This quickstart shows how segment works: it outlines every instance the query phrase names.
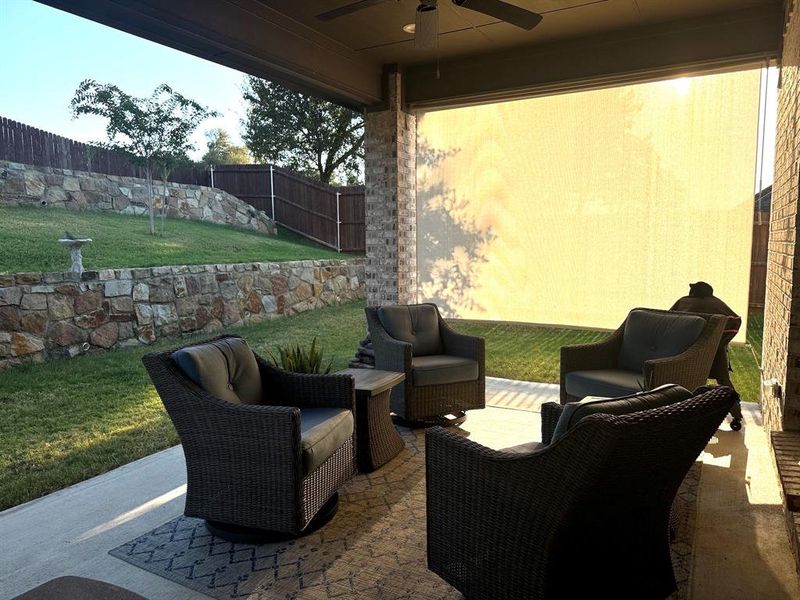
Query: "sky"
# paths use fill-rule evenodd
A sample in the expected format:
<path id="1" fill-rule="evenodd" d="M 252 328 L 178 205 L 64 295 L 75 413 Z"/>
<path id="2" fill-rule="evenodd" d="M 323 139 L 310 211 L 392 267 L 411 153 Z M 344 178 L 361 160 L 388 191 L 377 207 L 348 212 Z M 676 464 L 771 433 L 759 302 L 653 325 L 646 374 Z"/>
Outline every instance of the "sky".
<path id="1" fill-rule="evenodd" d="M 206 120 L 199 126 L 192 140 L 197 149 L 189 155 L 198 160 L 206 150 L 205 131 L 218 127 L 227 130 L 234 144 L 241 144 L 241 120 L 245 112 L 242 96 L 243 74 L 231 69 L 29 0 L 0 0 L 0 56 L 4 57 L 0 70 L 0 115 L 48 131 L 83 142 L 105 141 L 105 120 L 99 117 L 83 116 L 72 120 L 68 106 L 81 80 L 92 78 L 101 83 L 113 83 L 133 96 L 149 96 L 157 85 L 165 82 L 178 92 L 219 112 L 221 117 Z M 774 137 L 778 72 L 772 67 L 769 79 L 762 78 L 762 110 L 767 124 L 760 138 L 756 171 L 756 191 L 773 183 Z"/>
<path id="2" fill-rule="evenodd" d="M 0 70 L 0 115 L 69 138 L 84 142 L 105 141 L 105 119 L 85 115 L 73 120 L 68 106 L 81 80 L 92 78 L 101 83 L 112 83 L 133 96 L 149 96 L 158 84 L 167 83 L 175 90 L 221 113 L 221 117 L 205 120 L 192 138 L 197 150 L 189 155 L 197 160 L 206 150 L 205 131 L 219 127 L 228 131 L 234 143 L 240 144 L 240 121 L 245 112 L 241 89 L 245 75 L 231 69 L 29 0 L 0 0 L 0 56 L 4 57 Z"/>

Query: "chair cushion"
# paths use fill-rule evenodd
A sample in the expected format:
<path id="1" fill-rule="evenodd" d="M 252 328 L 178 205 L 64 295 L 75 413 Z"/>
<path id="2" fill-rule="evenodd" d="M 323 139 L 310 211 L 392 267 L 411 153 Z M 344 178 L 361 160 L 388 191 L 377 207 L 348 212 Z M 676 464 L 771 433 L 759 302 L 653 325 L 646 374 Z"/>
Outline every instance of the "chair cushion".
<path id="1" fill-rule="evenodd" d="M 412 344 L 412 355 L 419 356 L 442 354 L 443 348 L 439 327 L 438 311 L 434 305 L 430 304 L 386 306 L 378 308 L 378 317 L 383 327 L 392 338 Z"/>
<path id="2" fill-rule="evenodd" d="M 230 337 L 184 348 L 173 353 L 172 358 L 186 376 L 209 393 L 220 399 L 235 403 L 246 404 L 261 404 L 263 398 L 260 372 L 253 352 L 242 338 Z"/>
<path id="3" fill-rule="evenodd" d="M 657 408 L 685 400 L 692 397 L 692 393 L 680 386 L 673 384 L 667 384 L 652 390 L 622 397 L 612 398 L 589 399 L 579 402 L 572 402 L 565 404 L 552 436 L 551 443 L 557 440 L 584 418 L 592 414 L 600 413 L 604 414 L 621 415 Z"/>
<path id="4" fill-rule="evenodd" d="M 547 445 L 540 442 L 534 442 L 529 442 L 510 447 L 504 448 L 500 451 L 516 454 L 529 454 L 547 446 Z"/>
<path id="5" fill-rule="evenodd" d="M 16 600 L 146 600 L 143 596 L 121 587 L 102 581 L 76 576 L 62 576 L 46 582 L 13 599 Z"/>
<path id="6" fill-rule="evenodd" d="M 478 362 L 465 358 L 439 354 L 426 356 L 413 356 L 411 364 L 413 385 L 420 386 L 438 385 L 478 380 L 479 372 Z"/>
<path id="7" fill-rule="evenodd" d="M 349 410 L 341 408 L 307 408 L 301 410 L 301 444 L 304 474 L 309 474 L 315 470 L 342 446 L 353 434 L 354 428 L 353 413 Z"/>
<path id="8" fill-rule="evenodd" d="M 626 321 L 617 365 L 620 369 L 641 372 L 645 361 L 655 359 L 676 356 L 692 346 L 706 326 L 706 319 L 700 316 L 675 313 L 664 313 L 639 309 L 630 312 Z"/>
<path id="9" fill-rule="evenodd" d="M 570 396 L 581 398 L 588 396 L 619 397 L 643 391 L 644 387 L 644 378 L 641 371 L 637 372 L 618 369 L 603 369 L 599 370 L 574 371 L 566 374 L 565 381 L 565 389 Z"/>

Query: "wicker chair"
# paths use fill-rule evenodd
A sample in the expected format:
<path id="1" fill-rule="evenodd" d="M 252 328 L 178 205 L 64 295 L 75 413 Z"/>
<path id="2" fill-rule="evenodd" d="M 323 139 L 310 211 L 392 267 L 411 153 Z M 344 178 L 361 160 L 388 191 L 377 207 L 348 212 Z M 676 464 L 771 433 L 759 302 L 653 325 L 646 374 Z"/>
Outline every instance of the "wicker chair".
<path id="1" fill-rule="evenodd" d="M 393 389 L 390 402 L 391 410 L 401 418 L 411 422 L 423 422 L 435 420 L 442 415 L 462 413 L 467 410 L 485 408 L 485 343 L 483 338 L 456 333 L 444 322 L 435 304 L 366 308 L 367 321 L 375 356 L 375 368 L 406 373 L 404 383 Z M 407 332 L 405 341 L 391 335 L 382 321 L 398 311 L 405 312 L 425 323 L 426 331 Z M 436 370 L 441 363 L 444 376 L 438 383 Z"/>
<path id="2" fill-rule="evenodd" d="M 234 336 L 223 336 L 166 352 L 151 353 L 143 357 L 143 361 L 181 439 L 187 466 L 186 516 L 206 519 L 213 533 L 234 541 L 251 542 L 301 535 L 334 516 L 338 497 L 337 491 L 355 472 L 354 430 L 338 445 L 346 431 L 334 440 L 326 437 L 334 419 L 340 419 L 348 427 L 353 427 L 354 385 L 352 377 L 344 375 L 307 375 L 288 372 L 270 365 L 247 347 L 243 340 Z M 256 358 L 257 403 L 235 403 L 219 397 L 227 394 L 226 390 L 215 396 L 196 383 L 176 361 L 177 351 L 194 351 L 205 346 L 230 344 L 237 340 Z M 223 348 L 224 363 L 213 371 L 223 371 L 230 381 L 239 376 L 238 366 L 232 363 L 228 348 Z M 309 447 L 309 438 L 322 445 Z M 328 442 L 328 453 L 320 450 Z M 316 463 L 311 452 L 318 451 Z"/>
<path id="3" fill-rule="evenodd" d="M 528 452 L 494 451 L 440 427 L 427 430 L 427 547 L 429 568 L 472 600 L 531 600 L 557 598 L 627 598 L 641 600 L 668 597 L 676 588 L 669 546 L 670 508 L 682 480 L 723 419 L 736 397 L 734 390 L 721 387 L 668 405 L 625 415 L 593 414 L 584 418 L 553 443 Z"/>
<path id="4" fill-rule="evenodd" d="M 560 365 L 560 399 L 562 404 L 578 401 L 589 395 L 614 397 L 651 389 L 672 382 L 692 391 L 705 384 L 725 326 L 725 317 L 696 313 L 682 313 L 637 307 L 630 312 L 625 322 L 605 340 L 597 343 L 562 347 Z M 626 334 L 632 337 L 632 322 L 640 327 L 667 322 L 665 329 L 672 328 L 672 340 L 658 340 L 658 332 L 663 331 L 661 327 L 649 332 L 634 332 L 640 344 L 644 341 L 654 347 L 644 347 L 640 351 L 626 343 Z M 688 323 L 689 327 L 676 334 L 676 323 L 681 322 L 681 327 Z M 678 354 L 669 354 L 669 346 L 676 347 L 677 342 Z M 582 378 L 580 387 L 573 382 L 577 374 Z M 698 319 L 704 320 L 697 326 Z"/>

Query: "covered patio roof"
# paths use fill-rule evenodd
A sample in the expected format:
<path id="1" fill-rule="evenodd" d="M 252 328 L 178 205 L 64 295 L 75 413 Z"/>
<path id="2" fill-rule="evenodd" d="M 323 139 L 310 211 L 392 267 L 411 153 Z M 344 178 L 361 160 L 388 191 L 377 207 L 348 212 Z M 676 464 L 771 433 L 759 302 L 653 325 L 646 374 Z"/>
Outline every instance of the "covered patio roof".
<path id="1" fill-rule="evenodd" d="M 514 4 L 541 13 L 545 19 L 530 32 L 443 0 L 439 1 L 439 45 L 437 50 L 419 50 L 402 26 L 414 22 L 417 0 L 386 0 L 328 22 L 317 18 L 320 13 L 349 4 L 348 0 L 311 0 L 297 3 L 290 0 L 173 0 L 167 3 L 156 0 L 40 0 L 41 2 L 212 61 L 359 108 L 383 104 L 386 100 L 382 78 L 383 65 L 397 65 L 405 72 L 403 96 L 405 105 L 412 108 L 437 107 L 571 90 L 577 88 L 652 79 L 672 74 L 719 70 L 779 56 L 783 11 L 781 0 L 513 0 Z"/>

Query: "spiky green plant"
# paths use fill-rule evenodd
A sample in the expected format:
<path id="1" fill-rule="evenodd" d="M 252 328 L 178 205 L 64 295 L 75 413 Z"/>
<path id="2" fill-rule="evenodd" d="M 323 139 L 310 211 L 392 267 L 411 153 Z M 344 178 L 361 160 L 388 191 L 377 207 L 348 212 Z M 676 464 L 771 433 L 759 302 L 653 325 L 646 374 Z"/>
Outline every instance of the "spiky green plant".
<path id="1" fill-rule="evenodd" d="M 292 344 L 282 347 L 276 348 L 278 354 L 277 358 L 272 352 L 268 353 L 274 365 L 288 371 L 309 374 L 330 373 L 332 366 L 333 359 L 329 360 L 327 366 L 323 369 L 323 361 L 324 353 L 321 348 L 317 348 L 317 338 L 314 337 L 310 346 L 308 349 L 300 344 Z"/>

